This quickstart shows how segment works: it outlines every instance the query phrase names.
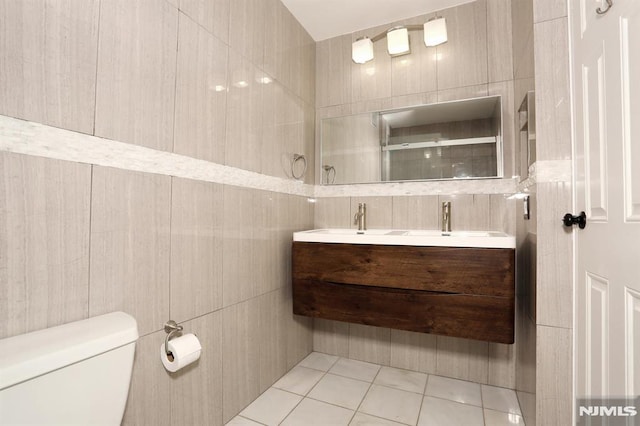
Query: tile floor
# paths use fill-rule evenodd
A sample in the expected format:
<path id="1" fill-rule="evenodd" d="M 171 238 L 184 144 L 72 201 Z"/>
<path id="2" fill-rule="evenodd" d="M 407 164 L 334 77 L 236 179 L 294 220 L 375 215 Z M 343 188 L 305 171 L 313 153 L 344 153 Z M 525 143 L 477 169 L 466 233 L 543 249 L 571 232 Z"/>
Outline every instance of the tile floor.
<path id="1" fill-rule="evenodd" d="M 430 426 L 505 426 L 524 425 L 518 401 L 513 390 L 389 367 L 313 352 L 227 424 L 235 426 L 267 425 L 300 426 L 393 426 L 397 425 Z"/>

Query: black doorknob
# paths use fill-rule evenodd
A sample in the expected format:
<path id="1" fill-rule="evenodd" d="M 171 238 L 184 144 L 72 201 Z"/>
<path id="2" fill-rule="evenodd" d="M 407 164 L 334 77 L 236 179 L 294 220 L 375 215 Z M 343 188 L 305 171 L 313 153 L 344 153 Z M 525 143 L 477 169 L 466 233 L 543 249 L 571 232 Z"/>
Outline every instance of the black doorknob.
<path id="1" fill-rule="evenodd" d="M 587 220 L 586 214 L 583 210 L 577 217 L 568 212 L 563 218 L 563 222 L 565 226 L 570 227 L 577 224 L 580 229 L 585 229 Z"/>

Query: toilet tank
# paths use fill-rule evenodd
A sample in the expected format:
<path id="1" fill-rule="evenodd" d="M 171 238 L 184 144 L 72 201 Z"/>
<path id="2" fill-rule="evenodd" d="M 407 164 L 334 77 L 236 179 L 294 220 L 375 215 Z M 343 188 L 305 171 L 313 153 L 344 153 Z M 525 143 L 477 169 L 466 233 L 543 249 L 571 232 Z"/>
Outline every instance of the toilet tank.
<path id="1" fill-rule="evenodd" d="M 79 321 L 0 340 L 0 424 L 77 425 L 120 425 L 124 412 L 130 383 L 136 342 L 138 337 L 136 320 L 124 312 L 115 312 Z"/>

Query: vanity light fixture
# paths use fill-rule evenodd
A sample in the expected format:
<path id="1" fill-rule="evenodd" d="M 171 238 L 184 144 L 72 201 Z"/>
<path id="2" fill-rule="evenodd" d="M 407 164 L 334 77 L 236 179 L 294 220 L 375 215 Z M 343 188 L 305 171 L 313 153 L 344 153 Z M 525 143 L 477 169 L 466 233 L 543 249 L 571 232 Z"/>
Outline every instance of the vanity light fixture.
<path id="1" fill-rule="evenodd" d="M 387 48 L 389 55 L 393 57 L 410 53 L 410 49 L 408 32 L 416 30 L 424 30 L 424 42 L 427 47 L 431 47 L 439 45 L 447 41 L 447 31 L 445 18 L 437 16 L 429 20 L 422 25 L 411 25 L 394 27 L 372 38 L 364 37 L 358 38 L 352 45 L 352 58 L 355 63 L 362 64 L 366 63 L 374 58 L 373 43 L 385 37 L 387 38 Z"/>
<path id="2" fill-rule="evenodd" d="M 356 40 L 352 45 L 352 58 L 354 62 L 359 64 L 363 64 L 373 59 L 374 56 L 373 51 L 373 45 L 372 40 L 367 37 L 363 37 Z"/>
<path id="3" fill-rule="evenodd" d="M 427 47 L 431 47 L 439 45 L 445 43 L 448 39 L 447 34 L 446 21 L 444 17 L 435 17 L 425 22 L 424 26 L 424 42 Z"/>
<path id="4" fill-rule="evenodd" d="M 388 30 L 387 33 L 387 48 L 389 55 L 393 57 L 402 55 L 410 53 L 408 30 L 406 27 L 395 27 Z"/>

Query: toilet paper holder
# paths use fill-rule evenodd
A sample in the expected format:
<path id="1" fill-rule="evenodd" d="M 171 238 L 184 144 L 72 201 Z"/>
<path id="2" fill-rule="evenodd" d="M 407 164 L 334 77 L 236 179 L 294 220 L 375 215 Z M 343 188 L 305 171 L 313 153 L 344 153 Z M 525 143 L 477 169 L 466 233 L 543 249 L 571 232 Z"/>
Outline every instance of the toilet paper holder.
<path id="1" fill-rule="evenodd" d="M 168 356 L 172 355 L 168 348 L 169 341 L 174 335 L 183 331 L 183 326 L 178 324 L 172 320 L 168 320 L 164 325 L 164 330 L 167 335 L 165 339 L 165 352 Z"/>

